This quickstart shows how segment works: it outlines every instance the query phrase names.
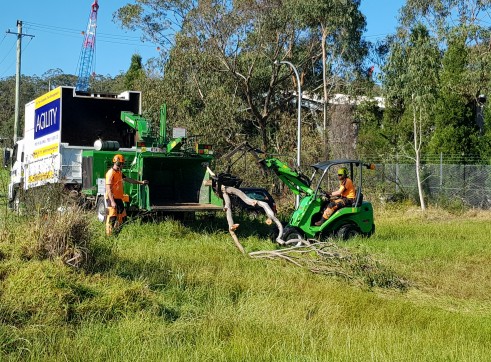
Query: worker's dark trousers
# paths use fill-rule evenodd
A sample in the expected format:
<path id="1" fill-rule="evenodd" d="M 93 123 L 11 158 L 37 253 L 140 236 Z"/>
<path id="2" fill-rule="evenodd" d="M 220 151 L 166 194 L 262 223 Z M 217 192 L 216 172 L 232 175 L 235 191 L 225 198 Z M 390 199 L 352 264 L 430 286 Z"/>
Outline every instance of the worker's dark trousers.
<path id="1" fill-rule="evenodd" d="M 120 199 L 115 199 L 116 204 L 115 208 L 109 206 L 107 207 L 106 230 L 106 235 L 108 236 L 112 235 L 114 230 L 119 228 L 125 220 L 127 215 L 125 210 L 123 201 Z M 110 205 L 110 200 L 106 199 L 106 205 Z"/>
<path id="2" fill-rule="evenodd" d="M 353 200 L 345 197 L 341 197 L 341 198 L 331 201 L 327 206 L 323 214 L 323 218 L 327 220 L 334 212 L 341 208 L 350 206 L 353 204 Z"/>

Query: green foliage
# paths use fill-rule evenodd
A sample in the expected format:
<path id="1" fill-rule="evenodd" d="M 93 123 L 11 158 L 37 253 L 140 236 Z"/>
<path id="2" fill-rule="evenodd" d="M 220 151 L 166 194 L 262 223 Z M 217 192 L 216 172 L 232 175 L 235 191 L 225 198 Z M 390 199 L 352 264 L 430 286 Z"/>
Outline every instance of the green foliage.
<path id="1" fill-rule="evenodd" d="M 142 57 L 138 54 L 134 54 L 131 58 L 131 63 L 129 68 L 124 77 L 124 87 L 128 90 L 132 90 L 136 89 L 135 87 L 137 79 L 145 76 L 142 63 Z"/>
<path id="2" fill-rule="evenodd" d="M 199 134 L 214 133 L 212 140 L 218 144 L 218 149 L 240 141 L 240 134 L 245 134 L 249 140 L 257 139 L 261 148 L 278 152 L 279 148 L 275 133 L 291 130 L 296 115 L 291 110 L 292 90 L 296 87 L 284 81 L 291 79 L 292 71 L 287 67 L 272 66 L 275 60 L 289 60 L 299 68 L 304 89 L 312 89 L 318 86 L 322 61 L 318 55 L 324 40 L 331 55 L 330 63 L 329 76 L 337 84 L 342 79 L 353 78 L 353 70 L 361 63 L 365 49 L 360 39 L 365 22 L 358 9 L 360 1 L 352 2 L 334 1 L 336 12 L 330 12 L 330 6 L 316 2 L 252 3 L 248 1 L 204 3 L 169 1 L 163 7 L 160 1 L 138 1 L 133 5 L 126 5 L 116 14 L 123 26 L 142 29 L 146 35 L 162 44 L 169 44 L 169 33 L 173 36 L 174 44 L 165 50 L 166 63 L 164 75 L 166 99 L 173 116 L 178 119 Z M 319 35 L 319 25 L 329 32 L 327 39 Z M 180 26 L 171 31 L 166 24 L 175 23 L 176 17 Z M 291 122 L 285 122 L 288 129 L 279 126 L 280 120 L 290 117 Z"/>
<path id="3" fill-rule="evenodd" d="M 436 104 L 435 117 L 435 131 L 432 137 L 429 147 L 429 152 L 457 155 L 476 155 L 480 154 L 479 130 L 475 121 L 474 102 L 474 96 L 468 93 L 468 88 L 465 83 L 465 73 L 468 66 L 468 50 L 462 37 L 456 37 L 450 44 L 444 55 L 442 62 L 443 67 L 440 73 L 440 93 Z"/>
<path id="4" fill-rule="evenodd" d="M 383 120 L 383 114 L 376 103 L 373 101 L 364 102 L 357 107 L 355 117 L 359 125 L 360 130 L 358 135 L 357 146 L 357 153 L 360 158 L 365 159 L 372 157 L 383 150 L 385 152 L 394 148 L 387 136 L 385 134 L 386 131 L 382 128 Z"/>

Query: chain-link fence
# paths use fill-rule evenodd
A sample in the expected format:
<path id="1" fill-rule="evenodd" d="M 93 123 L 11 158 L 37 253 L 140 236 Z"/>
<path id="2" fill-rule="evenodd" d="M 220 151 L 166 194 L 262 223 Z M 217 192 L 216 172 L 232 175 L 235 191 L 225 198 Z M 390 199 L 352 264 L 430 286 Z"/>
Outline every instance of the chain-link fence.
<path id="1" fill-rule="evenodd" d="M 487 209 L 491 209 L 491 165 L 483 163 L 482 159 L 450 155 L 425 155 L 421 167 L 421 177 L 425 199 L 429 202 L 441 205 L 455 206 L 459 205 Z M 395 154 L 387 157 L 364 157 L 363 161 L 371 161 L 375 160 L 376 170 L 363 170 L 363 192 L 365 199 L 373 201 L 400 201 L 404 199 L 411 199 L 418 203 L 419 199 L 415 164 L 410 162 L 398 160 Z M 289 194 L 283 183 L 271 173 L 266 172 L 260 176 L 257 163 L 249 154 L 236 163 L 232 172 L 244 180 L 243 186 L 265 187 L 275 195 Z M 295 155 L 273 155 L 295 169 Z M 307 176 L 311 175 L 313 170 L 309 165 L 316 162 L 304 157 L 302 161 L 304 165 L 301 169 Z M 337 189 L 337 177 L 328 181 L 327 190 Z M 354 174 L 350 175 L 357 184 L 359 182 L 356 168 Z M 473 164 L 465 164 L 466 160 Z M 314 186 L 318 186 L 314 181 Z"/>
<path id="2" fill-rule="evenodd" d="M 491 165 L 444 164 L 421 164 L 421 179 L 425 197 L 430 201 L 437 202 L 459 202 L 467 206 L 487 209 L 491 208 Z M 414 164 L 405 164 L 396 163 L 392 164 L 377 164 L 377 172 L 369 175 L 365 188 L 387 200 L 403 198 L 411 198 L 418 199 L 418 191 L 416 175 L 416 169 Z"/>

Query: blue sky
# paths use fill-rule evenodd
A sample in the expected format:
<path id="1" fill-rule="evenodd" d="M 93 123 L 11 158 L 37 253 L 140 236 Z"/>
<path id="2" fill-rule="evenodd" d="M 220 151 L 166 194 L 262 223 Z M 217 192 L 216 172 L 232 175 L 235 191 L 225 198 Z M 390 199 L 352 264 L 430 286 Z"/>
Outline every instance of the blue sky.
<path id="1" fill-rule="evenodd" d="M 23 21 L 23 33 L 34 35 L 34 38 L 24 37 L 22 43 L 22 61 L 21 70 L 23 74 L 40 76 L 48 70 L 60 68 L 65 74 L 76 74 L 83 38 L 81 32 L 86 30 L 90 11 L 93 0 L 46 0 L 42 1 L 26 0 L 3 0 L 0 17 L 0 78 L 7 77 L 15 74 L 16 48 L 16 35 L 6 34 L 7 30 L 17 32 L 17 20 Z M 97 74 L 114 76 L 128 69 L 132 53 L 139 53 L 144 61 L 158 54 L 156 45 L 142 42 L 138 33 L 123 30 L 112 21 L 113 13 L 131 0 L 99 0 L 98 21 L 96 47 L 95 70 Z M 374 41 L 394 32 L 397 21 L 396 17 L 405 0 L 361 0 L 361 9 L 367 18 L 367 30 L 365 34 L 367 40 Z"/>

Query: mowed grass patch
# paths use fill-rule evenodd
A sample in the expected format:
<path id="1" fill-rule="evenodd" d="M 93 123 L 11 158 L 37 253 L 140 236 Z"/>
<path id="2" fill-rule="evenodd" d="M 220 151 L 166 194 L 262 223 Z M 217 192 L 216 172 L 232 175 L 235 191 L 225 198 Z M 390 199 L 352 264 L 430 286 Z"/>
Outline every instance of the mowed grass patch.
<path id="1" fill-rule="evenodd" d="M 313 274 L 284 261 L 251 259 L 239 253 L 221 222 L 210 223 L 204 228 L 172 221 L 157 223 L 130 222 L 116 238 L 104 238 L 103 224 L 91 224 L 93 236 L 90 246 L 92 252 L 97 251 L 98 260 L 88 270 L 70 268 L 57 261 L 16 259 L 17 248 L 11 246 L 9 256 L 1 261 L 7 270 L 1 284 L 0 303 L 7 310 L 14 310 L 14 300 L 23 301 L 18 310 L 27 310 L 29 306 L 43 305 L 21 323 L 4 319 L 0 331 L 0 344 L 4 359 L 42 361 L 81 360 L 154 361 L 323 361 L 327 360 L 360 361 L 373 360 L 486 361 L 491 351 L 491 315 L 470 307 L 466 298 L 447 293 L 444 289 L 433 289 L 424 277 L 438 279 L 431 274 L 438 268 L 452 268 L 461 261 L 436 243 L 434 257 L 431 250 L 418 250 L 427 238 L 427 225 L 447 224 L 447 220 L 416 220 L 402 212 L 397 216 L 378 216 L 377 233 L 372 239 L 357 239 L 341 245 L 366 252 L 384 265 L 392 266 L 415 283 L 408 292 L 392 291 L 357 286 L 338 278 Z M 245 230 L 239 235 L 247 250 L 270 249 L 275 246 L 252 230 Z M 413 237 L 407 238 L 403 232 L 391 237 L 398 216 L 399 222 Z M 462 302 L 452 309 L 440 304 L 444 298 Z M 484 306 L 488 303 L 486 297 L 475 294 L 472 302 Z M 477 245 L 463 255 L 474 255 Z M 427 271 L 420 265 L 430 259 Z M 60 312 L 70 307 L 70 317 Z"/>

